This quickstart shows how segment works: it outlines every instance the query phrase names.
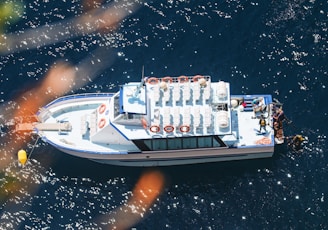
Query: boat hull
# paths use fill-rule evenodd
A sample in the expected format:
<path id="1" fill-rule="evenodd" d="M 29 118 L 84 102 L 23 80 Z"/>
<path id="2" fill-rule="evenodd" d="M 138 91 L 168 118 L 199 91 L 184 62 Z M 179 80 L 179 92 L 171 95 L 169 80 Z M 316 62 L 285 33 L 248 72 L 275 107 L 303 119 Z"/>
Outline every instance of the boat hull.
<path id="1" fill-rule="evenodd" d="M 48 143 L 61 151 L 77 157 L 85 158 L 100 163 L 123 166 L 167 166 L 243 160 L 269 158 L 273 156 L 274 150 L 274 135 L 272 115 L 273 108 L 271 95 L 233 95 L 231 100 L 229 85 L 223 82 L 215 83 L 208 79 L 208 86 L 199 85 L 197 78 L 188 78 L 188 83 L 172 82 L 172 87 L 164 91 L 148 82 L 145 86 L 139 87 L 141 83 L 130 83 L 121 87 L 119 92 L 114 94 L 108 93 L 73 95 L 59 98 L 42 108 L 38 114 L 40 124 L 36 124 L 34 128 L 43 141 Z M 260 111 L 254 111 L 254 101 L 260 101 L 266 107 L 262 106 Z M 265 124 L 258 129 L 260 117 Z M 231 106 L 231 101 L 235 101 L 235 106 Z M 245 105 L 238 105 L 243 101 Z"/>
<path id="2" fill-rule="evenodd" d="M 63 152 L 67 153 L 74 156 L 85 158 L 100 163 L 112 165 L 123 166 L 141 167 L 164 166 L 184 165 L 193 164 L 208 163 L 229 161 L 246 160 L 254 159 L 269 158 L 273 156 L 274 151 L 274 147 L 264 147 L 260 148 L 256 147 L 240 148 L 211 149 L 200 149 L 181 150 L 161 152 L 162 151 L 137 153 L 117 154 L 98 154 L 83 152 L 78 152 L 73 150 L 61 148 L 57 146 L 56 148 Z"/>

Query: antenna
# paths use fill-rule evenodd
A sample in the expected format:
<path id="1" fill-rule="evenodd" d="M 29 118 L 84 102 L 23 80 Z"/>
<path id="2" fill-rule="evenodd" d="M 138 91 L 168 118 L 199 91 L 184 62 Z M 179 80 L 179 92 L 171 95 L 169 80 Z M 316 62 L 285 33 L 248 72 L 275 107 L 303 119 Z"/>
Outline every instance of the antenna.
<path id="1" fill-rule="evenodd" d="M 134 97 L 137 97 L 138 95 L 141 91 L 141 89 L 144 85 L 144 66 L 142 66 L 142 75 L 140 83 L 137 87 L 136 91 L 135 89 Z"/>

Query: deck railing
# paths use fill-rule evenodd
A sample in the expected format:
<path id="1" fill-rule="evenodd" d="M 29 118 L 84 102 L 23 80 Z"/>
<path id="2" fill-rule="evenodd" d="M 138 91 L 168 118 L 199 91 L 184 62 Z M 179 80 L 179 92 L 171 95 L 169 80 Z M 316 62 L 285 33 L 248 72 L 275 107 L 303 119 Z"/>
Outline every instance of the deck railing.
<path id="1" fill-rule="evenodd" d="M 86 93 L 82 94 L 79 94 L 69 95 L 61 97 L 58 98 L 54 100 L 48 104 L 43 107 L 46 108 L 47 108 L 53 105 L 63 101 L 74 99 L 82 99 L 88 97 L 95 97 L 95 98 L 100 96 L 105 97 L 111 97 L 115 94 L 113 93 Z"/>

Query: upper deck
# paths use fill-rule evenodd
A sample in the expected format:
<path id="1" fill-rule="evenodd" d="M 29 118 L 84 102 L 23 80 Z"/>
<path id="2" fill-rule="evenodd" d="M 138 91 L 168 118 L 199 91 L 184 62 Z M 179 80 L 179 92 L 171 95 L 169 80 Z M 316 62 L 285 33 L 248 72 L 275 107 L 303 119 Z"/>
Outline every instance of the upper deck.
<path id="1" fill-rule="evenodd" d="M 176 135 L 184 134 L 201 135 L 223 135 L 231 133 L 230 89 L 229 83 L 221 82 L 212 83 L 209 76 L 200 76 L 190 77 L 182 76 L 178 78 L 171 78 L 167 77 L 162 79 L 159 83 L 153 82 L 153 79 L 149 79 L 146 85 L 149 96 L 151 98 L 149 107 L 151 127 L 159 127 L 159 131 Z M 155 132 L 158 128 L 153 128 Z"/>
<path id="2" fill-rule="evenodd" d="M 273 144 L 273 131 L 270 126 L 271 121 L 268 106 L 272 101 L 271 95 L 230 95 L 230 85 L 226 82 L 212 82 L 209 76 L 197 76 L 192 77 L 182 76 L 178 77 L 152 78 L 145 79 L 145 84 L 135 83 L 130 83 L 123 86 L 118 95 L 120 103 L 120 111 L 118 116 L 113 119 L 112 125 L 128 140 L 161 138 L 184 137 L 218 136 L 228 145 L 244 147 L 258 145 L 264 135 L 272 141 L 265 144 Z M 265 134 L 258 133 L 260 115 L 266 117 L 268 126 Z M 266 108 L 259 113 L 254 113 L 252 102 L 256 98 L 261 100 L 262 106 Z"/>

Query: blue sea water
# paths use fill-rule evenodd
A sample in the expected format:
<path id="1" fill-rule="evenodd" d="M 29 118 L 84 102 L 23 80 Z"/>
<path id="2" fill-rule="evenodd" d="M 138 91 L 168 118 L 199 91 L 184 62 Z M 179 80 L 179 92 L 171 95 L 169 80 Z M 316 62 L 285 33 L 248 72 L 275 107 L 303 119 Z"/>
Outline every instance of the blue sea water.
<path id="1" fill-rule="evenodd" d="M 0 101 L 3 114 L 16 96 L 40 82 L 51 66 L 62 60 L 77 65 L 91 55 L 91 69 L 100 57 L 92 57 L 92 52 L 99 47 L 110 55 L 113 60 L 110 65 L 84 86 L 71 92 L 115 91 L 121 83 L 140 79 L 142 66 L 145 66 L 145 75 L 162 77 L 179 75 L 208 74 L 216 80 L 230 81 L 232 93 L 254 94 L 268 93 L 284 104 L 285 113 L 292 123 L 286 126 L 286 135 L 300 133 L 309 138 L 302 152 L 298 153 L 283 148 L 277 149 L 274 159 L 253 161 L 158 168 L 166 177 L 165 189 L 143 219 L 133 227 L 139 229 L 328 229 L 328 205 L 327 201 L 328 187 L 327 124 L 328 44 L 328 2 L 319 0 L 255 1 L 242 1 L 236 0 L 216 1 L 161 0 L 144 2 L 138 11 L 122 22 L 114 32 L 104 31 L 73 37 L 60 41 L 54 39 L 52 43 L 34 48 L 27 48 L 0 56 Z M 68 156 L 47 145 L 39 143 L 33 151 L 32 159 L 24 169 L 17 168 L 14 163 L 1 169 L 0 229 L 89 229 L 105 227 L 95 223 L 98 216 L 105 216 L 127 201 L 139 177 L 147 169 L 107 166 Z M 81 1 L 36 1 L 25 1 L 25 12 L 20 21 L 8 25 L 7 31 L 18 36 L 34 29 L 36 34 L 39 26 L 48 25 L 50 37 L 53 25 L 66 25 L 63 21 L 82 14 Z M 11 179 L 20 182 L 25 186 L 17 186 L 16 192 L 9 194 L 4 190 Z M 2 143 L 1 148 L 6 148 L 6 143 Z"/>

